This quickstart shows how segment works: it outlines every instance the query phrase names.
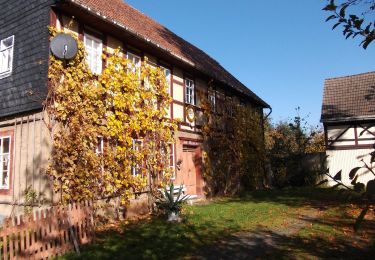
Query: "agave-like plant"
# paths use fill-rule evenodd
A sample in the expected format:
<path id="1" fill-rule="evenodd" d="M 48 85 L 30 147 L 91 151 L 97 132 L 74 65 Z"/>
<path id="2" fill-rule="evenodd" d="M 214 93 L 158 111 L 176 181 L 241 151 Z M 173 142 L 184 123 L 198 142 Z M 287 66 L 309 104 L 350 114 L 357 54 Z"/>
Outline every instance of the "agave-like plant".
<path id="1" fill-rule="evenodd" d="M 177 196 L 174 195 L 174 184 L 170 183 L 168 187 L 167 187 L 162 191 L 160 191 L 160 197 L 156 200 L 156 204 L 158 208 L 164 211 L 168 214 L 168 221 L 179 221 L 179 214 L 181 211 L 183 203 L 187 202 L 188 196 L 189 195 L 183 195 L 183 187 L 181 184 L 178 191 Z"/>

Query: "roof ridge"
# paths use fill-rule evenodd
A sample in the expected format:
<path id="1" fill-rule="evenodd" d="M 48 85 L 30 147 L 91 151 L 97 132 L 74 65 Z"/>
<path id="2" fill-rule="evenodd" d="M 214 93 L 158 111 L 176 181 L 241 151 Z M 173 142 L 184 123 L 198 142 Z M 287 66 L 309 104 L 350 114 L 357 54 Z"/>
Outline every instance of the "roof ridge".
<path id="1" fill-rule="evenodd" d="M 341 76 L 333 77 L 324 79 L 326 80 L 324 81 L 339 79 L 348 78 L 352 77 L 365 75 L 368 74 L 375 74 L 375 71 L 367 71 L 369 72 L 364 72 L 356 74 Z"/>

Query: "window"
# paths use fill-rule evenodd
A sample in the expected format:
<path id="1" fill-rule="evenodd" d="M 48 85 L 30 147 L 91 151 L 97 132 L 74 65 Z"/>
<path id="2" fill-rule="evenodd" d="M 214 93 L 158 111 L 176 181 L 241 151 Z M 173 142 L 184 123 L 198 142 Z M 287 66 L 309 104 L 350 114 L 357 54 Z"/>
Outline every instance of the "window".
<path id="1" fill-rule="evenodd" d="M 97 143 L 96 150 L 95 149 L 96 154 L 103 154 L 104 152 L 104 142 L 103 137 L 99 136 L 97 139 Z"/>
<path id="2" fill-rule="evenodd" d="M 210 104 L 211 110 L 215 112 L 216 110 L 216 100 L 215 93 L 209 93 L 208 100 Z"/>
<path id="3" fill-rule="evenodd" d="M 11 148 L 11 137 L 9 136 L 3 136 L 5 137 L 0 137 L 0 189 L 9 189 L 9 184 L 10 168 Z"/>
<path id="4" fill-rule="evenodd" d="M 161 68 L 163 71 L 164 69 L 165 78 L 166 76 L 166 80 L 168 87 L 168 91 L 167 89 L 169 95 L 173 94 L 171 92 L 171 73 L 170 69 L 162 67 Z"/>
<path id="5" fill-rule="evenodd" d="M 129 68 L 129 71 L 133 72 L 131 73 L 135 73 L 137 72 L 140 77 L 141 60 L 141 57 L 134 54 L 130 52 L 127 52 L 127 59 L 132 63 Z"/>
<path id="6" fill-rule="evenodd" d="M 0 41 L 0 78 L 3 78 L 8 76 L 11 75 L 12 71 L 13 58 L 14 42 L 14 36 L 10 36 L 10 37 L 4 39 Z"/>
<path id="7" fill-rule="evenodd" d="M 133 176 L 136 176 L 140 174 L 141 172 L 140 165 L 137 159 L 135 157 L 134 160 L 134 166 L 132 166 L 132 172 Z M 133 139 L 133 142 L 132 147 L 134 151 L 140 152 L 142 148 L 143 143 L 142 140 L 137 139 Z"/>
<path id="8" fill-rule="evenodd" d="M 102 70 L 102 41 L 99 39 L 93 36 L 87 34 L 86 33 L 84 37 L 84 41 L 86 52 L 86 57 L 87 63 L 92 73 L 97 74 L 101 74 Z"/>
<path id="9" fill-rule="evenodd" d="M 225 98 L 224 94 L 218 91 L 215 91 L 215 98 L 216 108 L 216 112 L 221 115 L 225 113 Z"/>
<path id="10" fill-rule="evenodd" d="M 174 145 L 173 143 L 169 143 L 168 142 L 167 147 L 163 145 L 162 144 L 161 149 L 160 151 L 163 158 L 168 159 L 168 166 L 170 170 L 171 178 L 172 179 L 176 178 L 175 177 L 175 156 Z M 164 172 L 163 174 L 165 174 Z"/>
<path id="11" fill-rule="evenodd" d="M 185 102 L 189 104 L 193 105 L 195 104 L 194 95 L 195 95 L 194 90 L 195 86 L 194 85 L 194 81 L 189 79 L 185 79 Z"/>
<path id="12" fill-rule="evenodd" d="M 172 143 L 170 144 L 169 145 L 169 166 L 171 174 L 171 178 L 174 179 L 175 177 L 175 159 L 174 148 L 174 144 Z"/>

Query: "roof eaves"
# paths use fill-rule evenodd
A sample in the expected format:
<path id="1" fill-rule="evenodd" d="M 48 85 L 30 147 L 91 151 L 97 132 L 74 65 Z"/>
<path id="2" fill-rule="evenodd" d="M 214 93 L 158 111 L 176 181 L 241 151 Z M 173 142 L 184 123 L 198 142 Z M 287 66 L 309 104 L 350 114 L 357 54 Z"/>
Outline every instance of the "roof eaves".
<path id="1" fill-rule="evenodd" d="M 360 116 L 346 117 L 342 117 L 326 119 L 321 118 L 321 123 L 330 123 L 347 122 L 362 121 L 366 121 L 375 120 L 375 115 L 370 115 L 368 116 Z"/>
<path id="2" fill-rule="evenodd" d="M 174 56 L 176 58 L 186 63 L 191 66 L 195 67 L 196 65 L 192 62 L 178 55 L 172 51 L 165 47 L 140 34 L 126 26 L 120 23 L 113 19 L 109 19 L 107 16 L 103 15 L 99 12 L 94 12 L 91 8 L 87 6 L 82 4 L 75 0 L 69 0 L 69 1 L 78 6 L 101 18 L 127 31 L 138 38 L 145 41 L 150 43 L 158 48 L 162 49 L 167 52 Z"/>

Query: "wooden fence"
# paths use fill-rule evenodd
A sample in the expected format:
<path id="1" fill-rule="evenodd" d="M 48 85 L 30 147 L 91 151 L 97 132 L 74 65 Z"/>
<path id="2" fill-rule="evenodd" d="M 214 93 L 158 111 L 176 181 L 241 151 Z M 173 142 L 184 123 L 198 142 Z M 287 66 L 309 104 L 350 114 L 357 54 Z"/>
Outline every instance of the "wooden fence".
<path id="1" fill-rule="evenodd" d="M 34 216 L 27 217 L 21 216 L 11 219 L 6 220 L 0 232 L 0 260 L 17 259 L 45 259 L 60 255 L 75 248 L 78 249 L 78 246 L 87 243 L 92 239 L 94 223 L 93 220 L 93 209 L 90 203 L 79 203 L 56 207 L 35 212 Z"/>

